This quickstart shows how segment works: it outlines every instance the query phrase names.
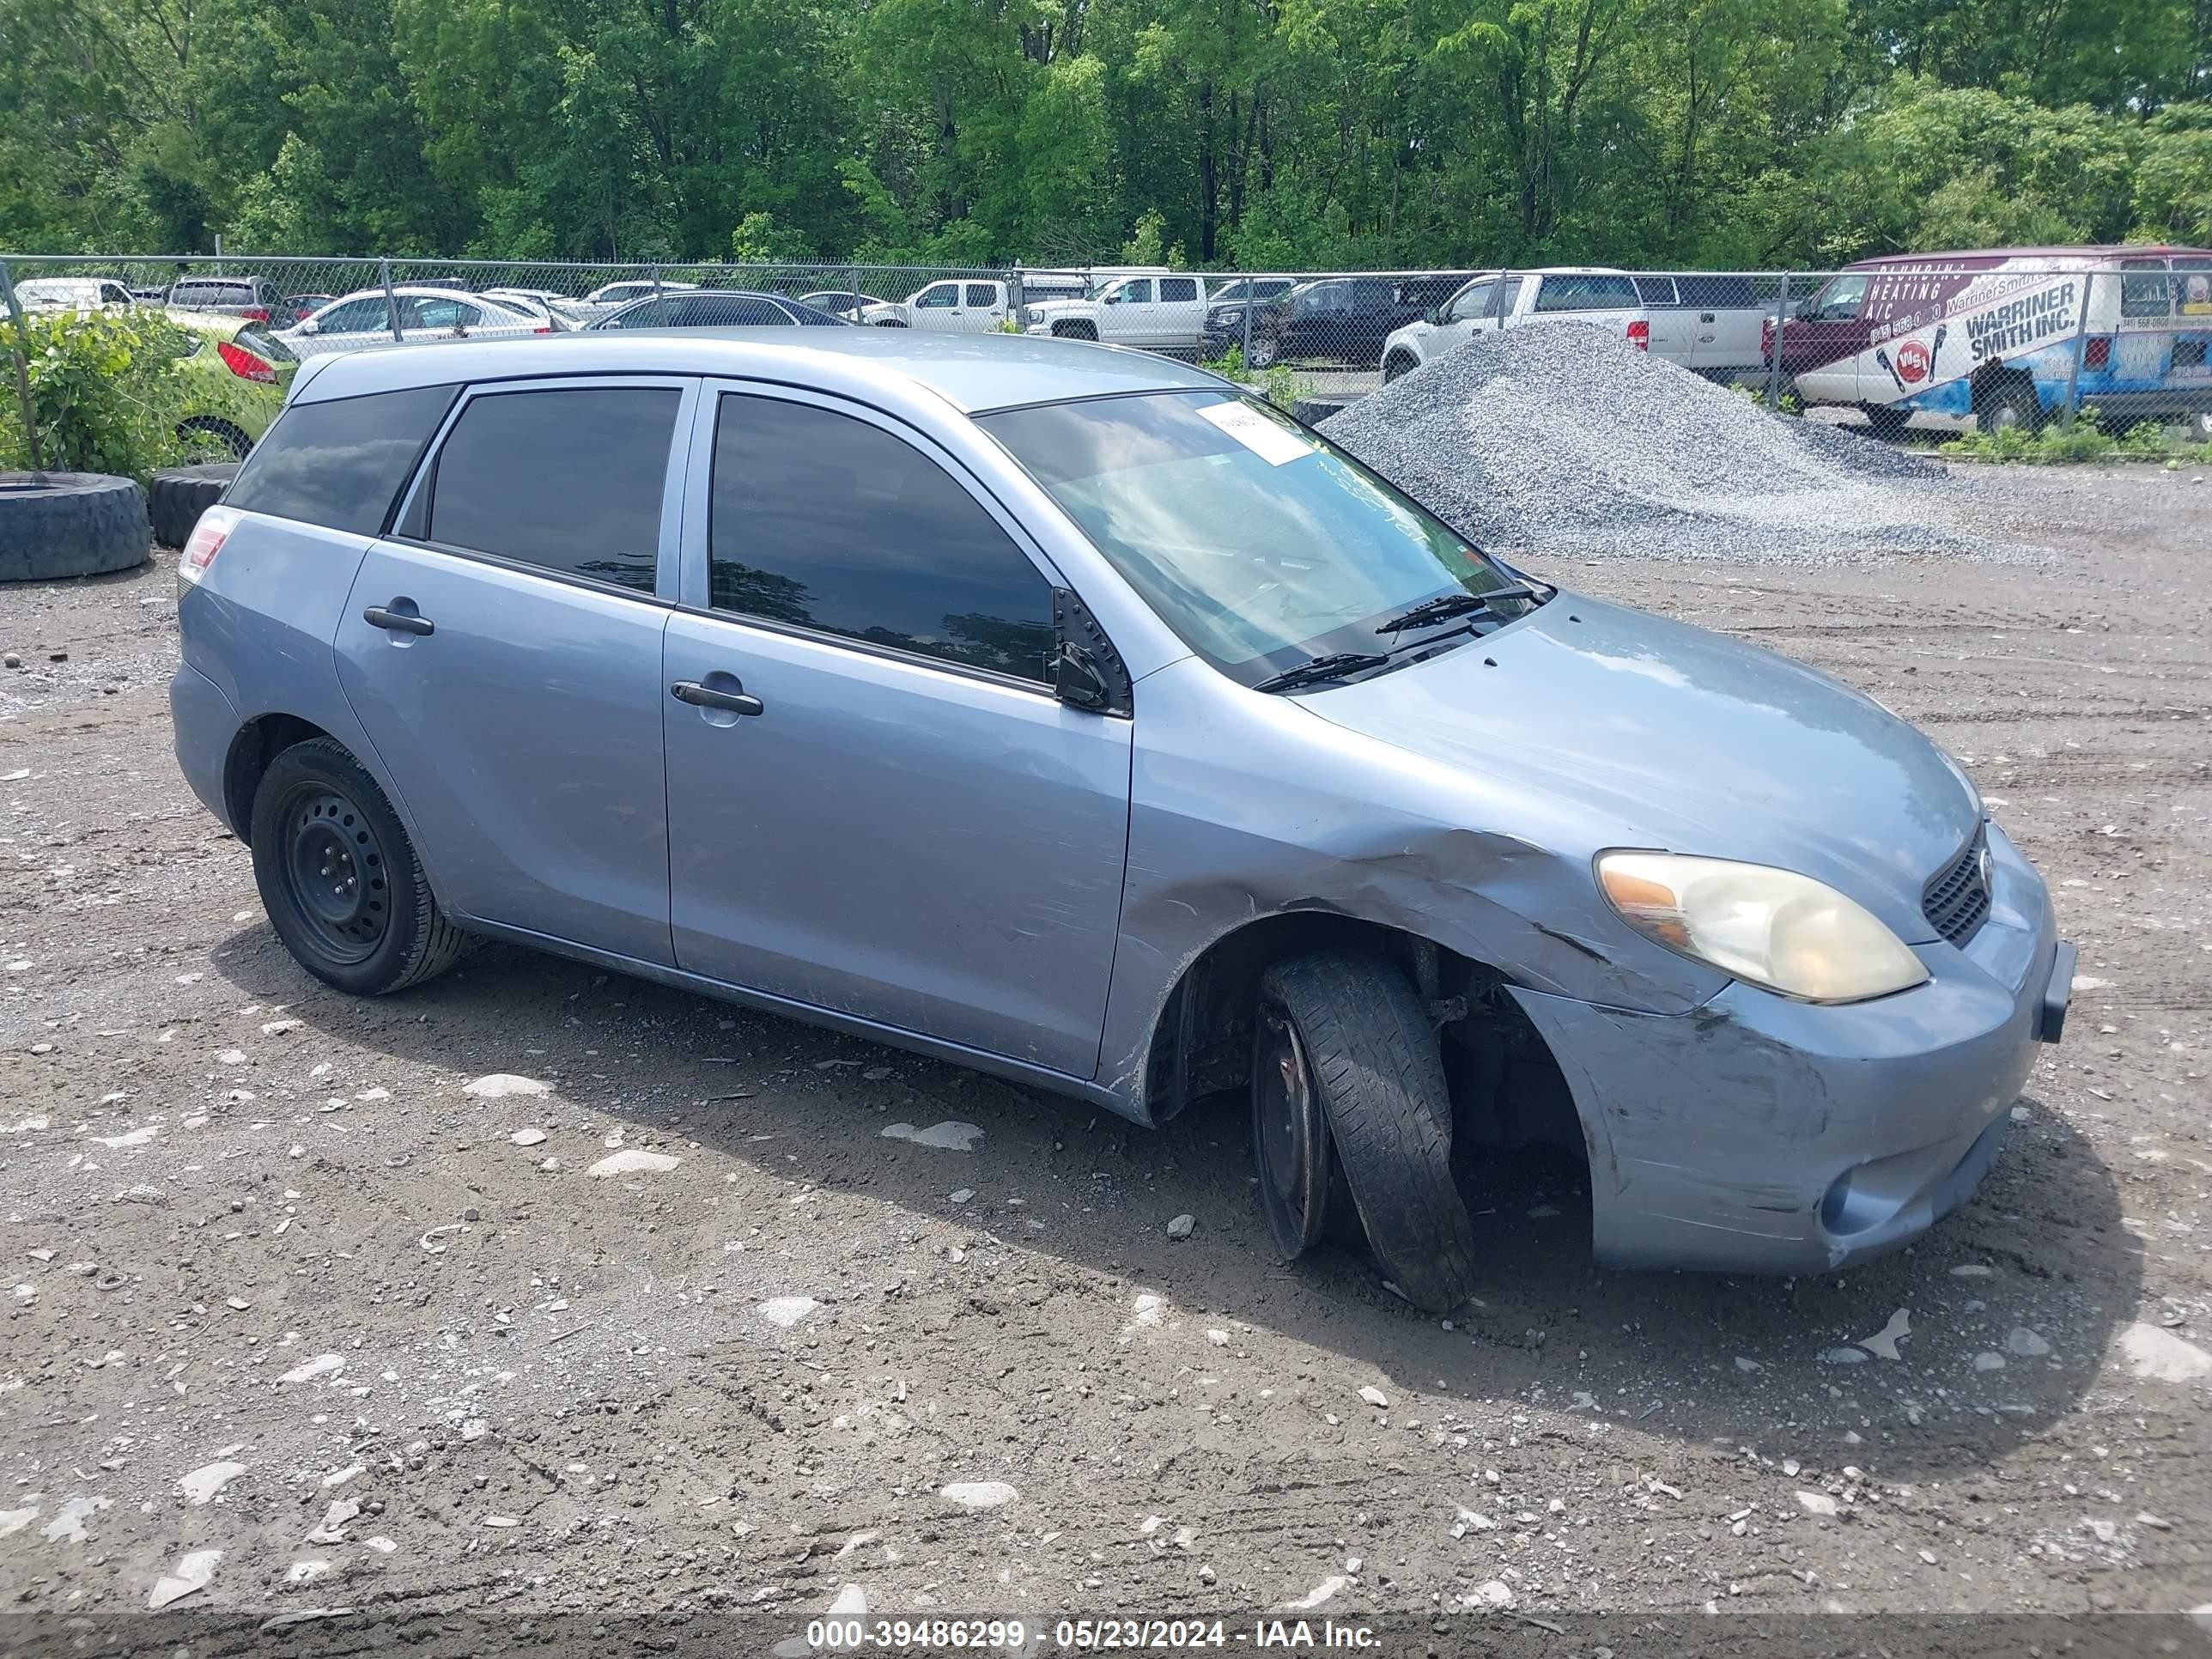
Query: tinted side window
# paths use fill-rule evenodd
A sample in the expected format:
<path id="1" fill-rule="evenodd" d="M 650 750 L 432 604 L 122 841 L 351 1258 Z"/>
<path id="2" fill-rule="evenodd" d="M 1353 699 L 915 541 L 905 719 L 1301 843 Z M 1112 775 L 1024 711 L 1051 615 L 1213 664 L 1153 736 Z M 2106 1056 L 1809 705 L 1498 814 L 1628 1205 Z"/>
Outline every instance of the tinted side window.
<path id="1" fill-rule="evenodd" d="M 642 302 L 631 308 L 609 316 L 605 325 L 607 329 L 650 328 L 667 325 L 673 302 L 664 297 Z"/>
<path id="2" fill-rule="evenodd" d="M 959 288 L 958 284 L 947 283 L 931 288 L 921 295 L 914 302 L 916 308 L 951 308 L 958 305 L 959 298 Z"/>
<path id="3" fill-rule="evenodd" d="M 1640 277 L 1634 278 L 1635 288 L 1641 302 L 1647 307 L 1672 307 L 1677 302 L 1674 279 L 1666 276 Z"/>
<path id="4" fill-rule="evenodd" d="M 1636 307 L 1639 303 L 1635 286 L 1626 275 L 1574 275 L 1544 276 L 1534 307 L 1539 313 Z"/>
<path id="5" fill-rule="evenodd" d="M 427 530 L 428 539 L 649 592 L 653 592 L 664 486 L 680 393 L 660 387 L 580 387 L 481 396 L 468 404 L 437 456 Z"/>
<path id="6" fill-rule="evenodd" d="M 719 407 L 709 524 L 712 605 L 718 609 L 793 624 L 1042 682 L 1054 644 L 1048 582 L 969 493 L 927 457 L 879 428 L 831 410 L 760 398 L 725 394 Z"/>
<path id="7" fill-rule="evenodd" d="M 1191 301 L 1198 297 L 1196 279 L 1188 277 L 1162 278 L 1159 283 L 1160 300 L 1164 302 Z"/>
<path id="8" fill-rule="evenodd" d="M 320 318 L 317 327 L 323 332 L 356 332 L 374 330 L 381 331 L 388 329 L 388 315 L 386 302 L 380 296 L 353 301 L 337 307 Z"/>
<path id="9" fill-rule="evenodd" d="M 989 308 L 997 303 L 997 291 L 994 285 L 988 283 L 971 283 L 965 285 L 966 305 L 972 307 Z"/>
<path id="10" fill-rule="evenodd" d="M 291 406 L 254 447 L 226 498 L 230 506 L 371 536 L 380 532 L 392 503 L 454 398 L 457 387 L 442 386 Z"/>

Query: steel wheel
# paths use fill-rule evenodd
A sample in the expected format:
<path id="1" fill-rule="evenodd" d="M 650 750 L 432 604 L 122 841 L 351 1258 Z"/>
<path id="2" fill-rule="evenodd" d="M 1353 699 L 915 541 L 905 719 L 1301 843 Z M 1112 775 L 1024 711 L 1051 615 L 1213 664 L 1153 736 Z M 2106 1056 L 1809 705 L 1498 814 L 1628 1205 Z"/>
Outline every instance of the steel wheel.
<path id="1" fill-rule="evenodd" d="M 1286 1260 L 1297 1259 L 1319 1240 L 1327 1224 L 1334 1159 L 1320 1097 L 1304 1044 L 1286 1012 L 1271 1001 L 1262 1001 L 1257 1024 L 1252 1078 L 1253 1134 L 1263 1208 L 1279 1250 Z"/>
<path id="2" fill-rule="evenodd" d="M 307 781 L 293 791 L 282 807 L 285 840 L 280 868 L 285 894 L 304 926 L 306 941 L 330 963 L 356 964 L 375 953 L 392 921 L 386 859 L 368 814 L 351 800 L 319 781 Z"/>

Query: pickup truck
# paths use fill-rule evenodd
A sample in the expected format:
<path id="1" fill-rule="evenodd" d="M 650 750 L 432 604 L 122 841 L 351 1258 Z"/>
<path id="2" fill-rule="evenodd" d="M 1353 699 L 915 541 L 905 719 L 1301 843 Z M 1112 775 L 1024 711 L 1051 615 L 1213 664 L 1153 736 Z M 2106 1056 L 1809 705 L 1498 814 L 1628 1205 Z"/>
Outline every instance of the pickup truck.
<path id="1" fill-rule="evenodd" d="M 1429 317 L 1397 330 L 1384 342 L 1381 367 L 1385 381 L 1395 380 L 1481 332 L 1495 331 L 1546 318 L 1564 317 L 1619 331 L 1632 346 L 1648 350 L 1656 346 L 1652 317 L 1630 274 L 1604 267 L 1559 267 L 1526 271 L 1478 273 Z"/>
<path id="2" fill-rule="evenodd" d="M 948 278 L 928 284 L 900 301 L 870 304 L 853 314 L 853 320 L 866 326 L 902 327 L 956 332 L 988 332 L 995 331 L 1010 313 L 1006 283 L 998 280 L 965 277 Z"/>
<path id="3" fill-rule="evenodd" d="M 1725 272 L 1638 275 L 1633 281 L 1650 323 L 1649 349 L 1717 383 L 1765 377 L 1765 326 L 1772 308 L 1771 295 L 1762 299 L 1752 276 Z"/>
<path id="4" fill-rule="evenodd" d="M 1028 334 L 1098 341 L 1161 351 L 1196 353 L 1205 341 L 1207 309 L 1201 279 L 1194 275 L 1158 272 L 1118 276 L 1101 284 L 1093 296 L 1048 301 L 1023 307 L 1022 319 Z"/>

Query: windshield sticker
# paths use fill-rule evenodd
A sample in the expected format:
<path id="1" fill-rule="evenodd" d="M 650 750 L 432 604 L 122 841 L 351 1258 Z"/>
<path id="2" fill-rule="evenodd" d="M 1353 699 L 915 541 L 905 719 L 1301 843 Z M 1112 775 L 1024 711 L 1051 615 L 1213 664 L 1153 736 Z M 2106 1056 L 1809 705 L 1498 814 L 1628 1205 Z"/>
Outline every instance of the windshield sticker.
<path id="1" fill-rule="evenodd" d="M 1318 447 L 1297 429 L 1282 425 L 1241 403 L 1224 402 L 1202 406 L 1197 412 L 1212 425 L 1272 465 L 1279 466 L 1318 451 Z"/>

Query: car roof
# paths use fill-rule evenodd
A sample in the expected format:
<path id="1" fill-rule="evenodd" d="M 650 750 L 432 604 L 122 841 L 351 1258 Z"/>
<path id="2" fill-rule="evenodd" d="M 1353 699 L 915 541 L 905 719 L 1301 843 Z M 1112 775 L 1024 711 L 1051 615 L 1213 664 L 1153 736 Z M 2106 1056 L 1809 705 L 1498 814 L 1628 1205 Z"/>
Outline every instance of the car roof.
<path id="1" fill-rule="evenodd" d="M 2212 249 L 2160 242 L 2156 244 L 2109 244 L 1989 248 L 1880 255 L 1859 260 L 1844 268 L 1851 272 L 1899 265 L 1917 266 L 1933 261 L 1977 259 L 1992 261 L 2032 258 L 2074 260 L 2087 258 L 2212 257 Z"/>
<path id="2" fill-rule="evenodd" d="M 405 349 L 368 349 L 309 359 L 309 366 L 322 365 L 295 387 L 294 402 L 319 402 L 428 386 L 498 380 L 620 374 L 653 374 L 758 379 L 865 397 L 872 390 L 909 396 L 919 391 L 968 414 L 1017 405 L 1143 392 L 1223 388 L 1223 380 L 1195 367 L 1130 349 L 1018 335 L 941 333 L 921 330 L 758 328 L 720 330 L 631 330 L 492 341 L 459 341 Z"/>

